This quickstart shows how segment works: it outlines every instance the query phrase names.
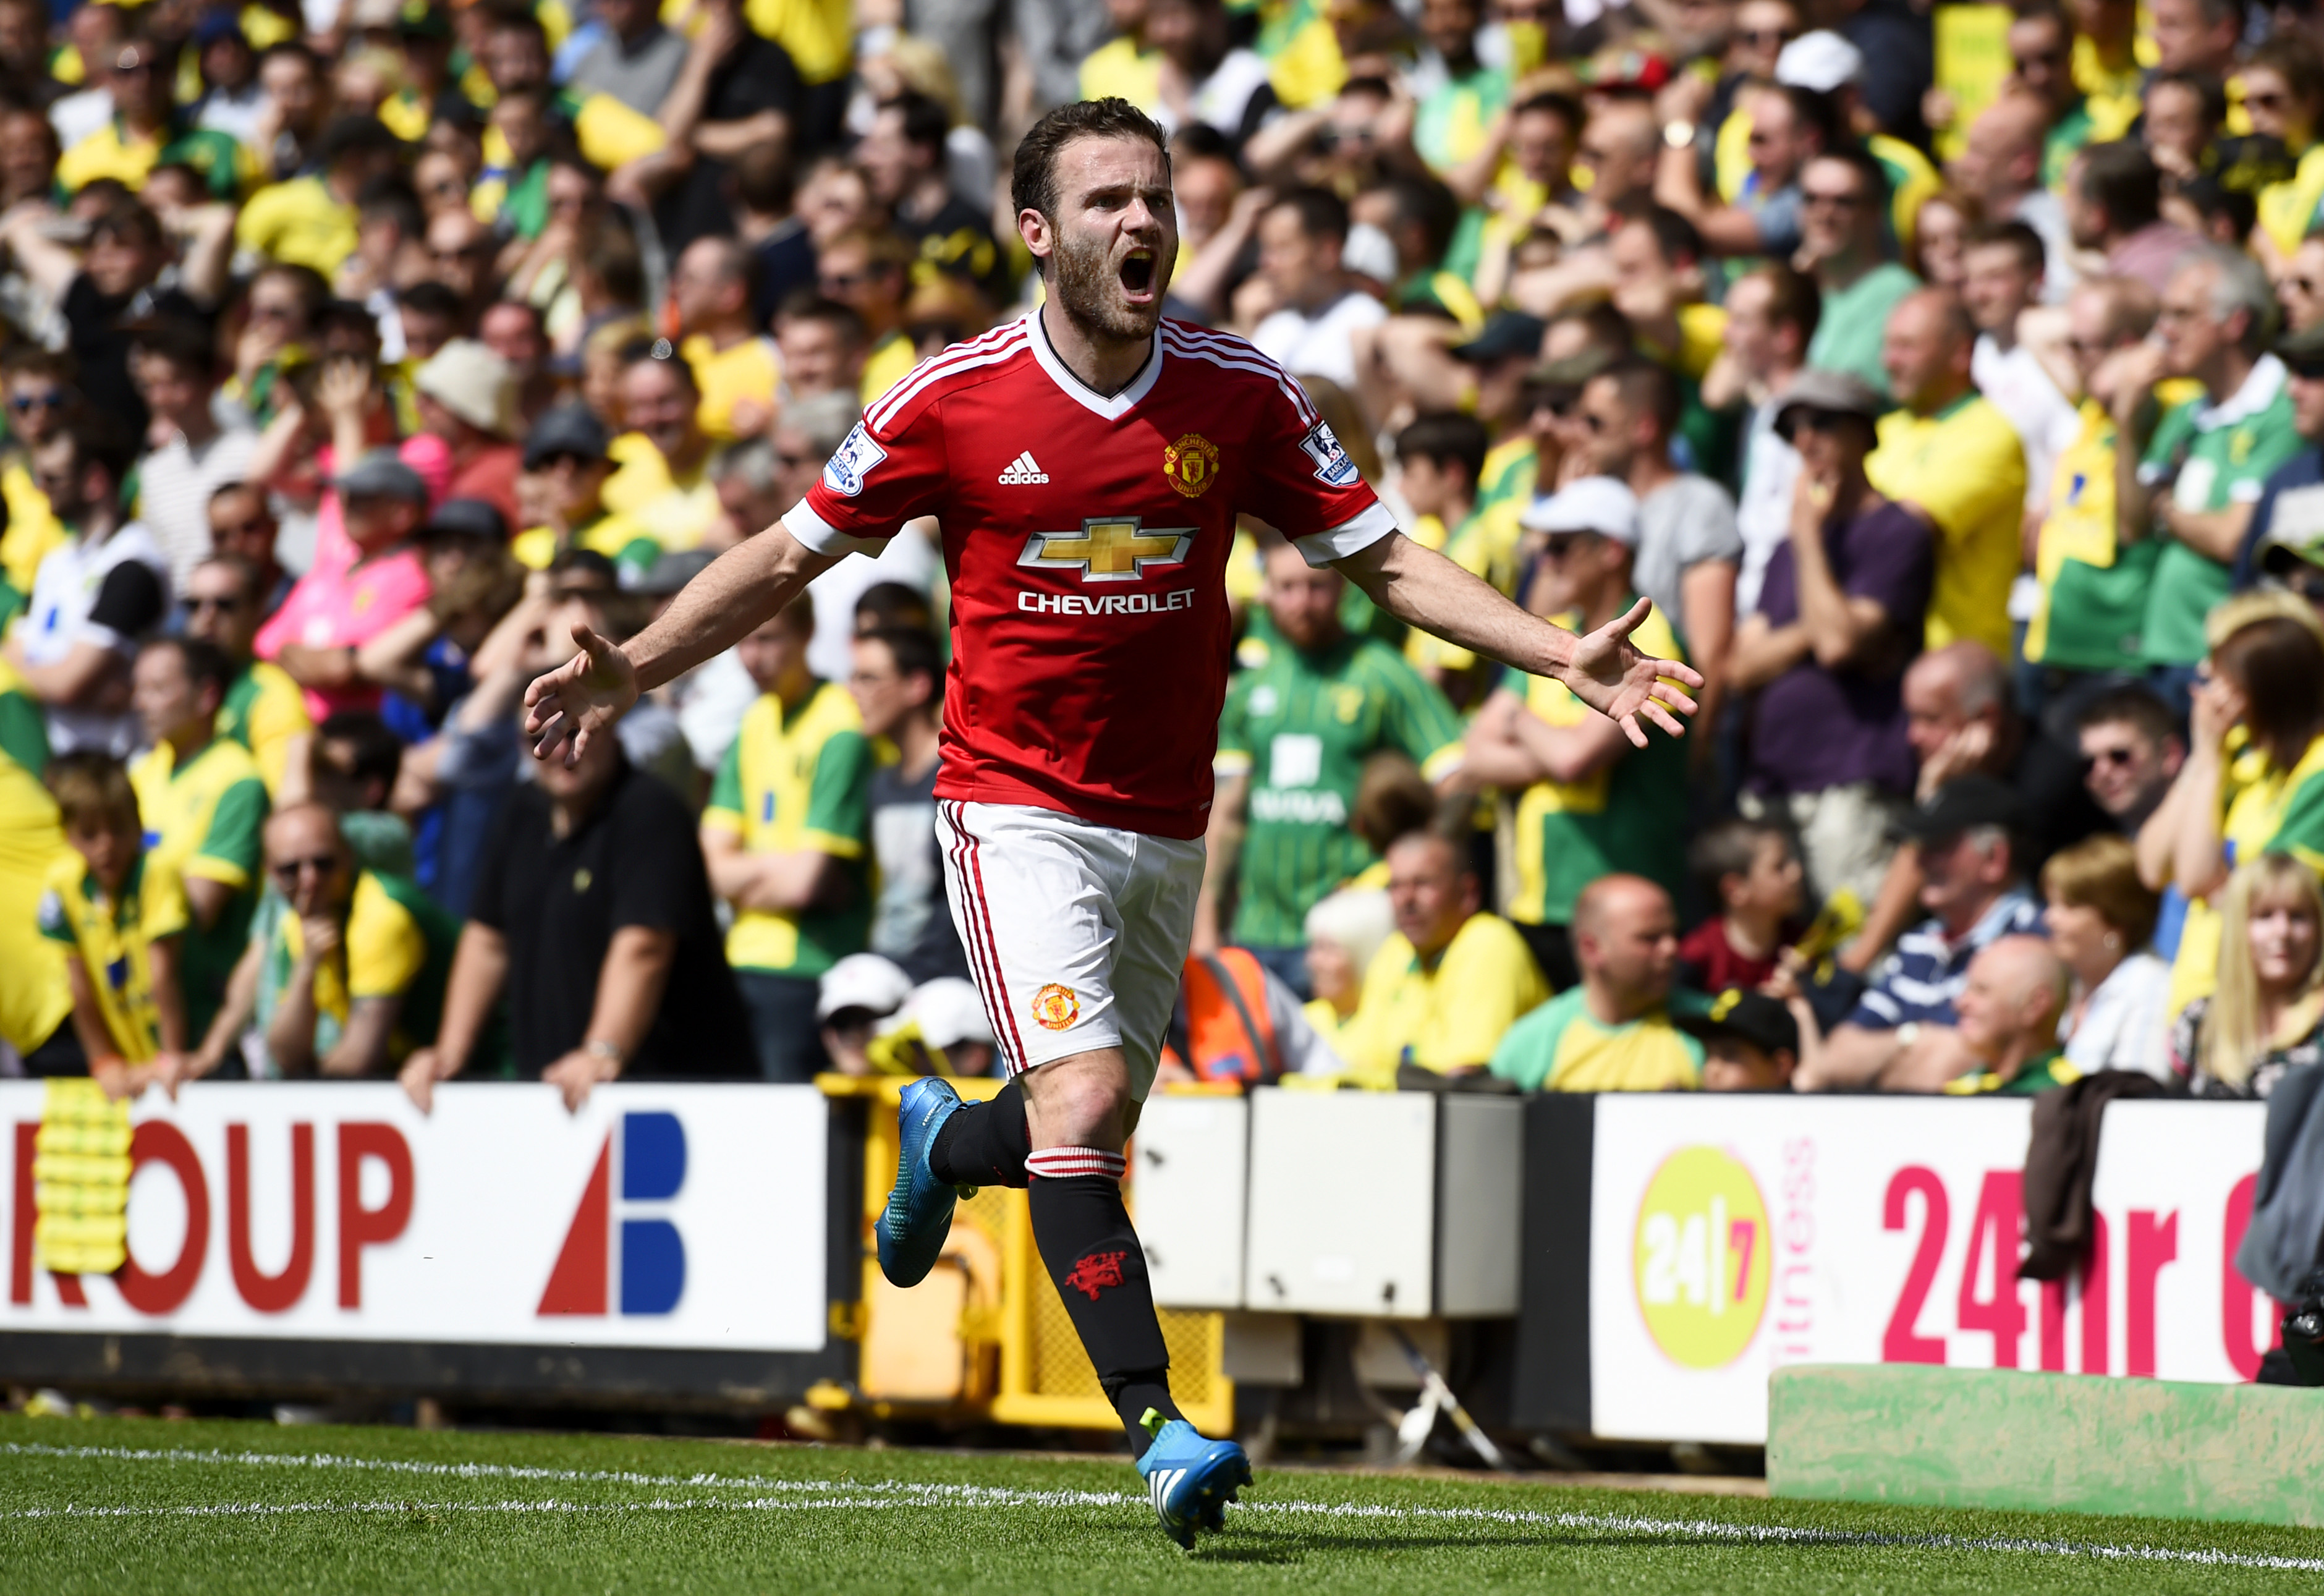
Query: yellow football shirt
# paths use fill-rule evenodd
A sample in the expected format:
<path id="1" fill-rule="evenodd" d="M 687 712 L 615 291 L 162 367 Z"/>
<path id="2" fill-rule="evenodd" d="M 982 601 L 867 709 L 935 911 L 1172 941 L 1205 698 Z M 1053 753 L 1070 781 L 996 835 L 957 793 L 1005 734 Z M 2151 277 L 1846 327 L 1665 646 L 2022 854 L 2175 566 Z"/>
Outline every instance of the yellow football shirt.
<path id="1" fill-rule="evenodd" d="M 1993 404 L 1973 392 L 1926 418 L 1900 407 L 1877 422 L 1878 447 L 1867 461 L 1867 475 L 1879 493 L 1918 508 L 1936 528 L 1934 584 L 1927 621 L 1926 646 L 1932 650 L 1967 637 L 1985 643 L 2005 660 L 2011 656 L 2011 625 L 2007 612 L 2008 592 L 2020 568 L 2025 472 L 2022 447 L 2012 425 Z"/>
<path id="2" fill-rule="evenodd" d="M 781 377 L 780 361 L 772 339 L 763 337 L 748 337 L 720 352 L 706 335 L 697 334 L 683 341 L 679 351 L 690 365 L 702 396 L 696 420 L 703 431 L 716 440 L 728 441 L 739 436 L 734 419 L 738 404 L 754 405 L 763 415 L 772 415 Z"/>
<path id="3" fill-rule="evenodd" d="M 152 944 L 183 933 L 189 922 L 181 882 L 174 873 L 145 855 L 133 867 L 117 904 L 105 893 L 78 853 L 69 852 L 51 863 L 38 908 L 40 934 L 80 957 L 111 1039 L 121 1057 L 133 1064 L 151 1060 L 161 1049 L 150 955 Z"/>
<path id="4" fill-rule="evenodd" d="M 739 909 L 726 944 L 729 961 L 736 969 L 817 977 L 842 955 L 862 950 L 869 937 L 871 899 L 866 844 L 872 754 L 854 698 L 836 683 L 817 682 L 798 706 L 788 711 L 776 695 L 763 695 L 749 709 L 715 780 L 702 826 L 735 834 L 750 853 L 818 851 L 845 863 L 852 887 L 843 902 L 831 909 L 792 911 Z"/>
<path id="5" fill-rule="evenodd" d="M 265 186 L 250 197 L 235 223 L 235 247 L 278 263 L 309 266 L 329 279 L 355 250 L 358 239 L 356 209 L 338 200 L 320 176 L 303 176 Z"/>
<path id="6" fill-rule="evenodd" d="M 1371 1085 L 1392 1085 L 1398 1064 L 1408 1062 L 1438 1072 L 1487 1064 L 1509 1025 L 1549 997 L 1549 990 L 1524 941 L 1506 920 L 1481 912 L 1463 924 L 1432 966 L 1422 960 L 1401 932 L 1391 935 L 1367 968 L 1360 1007 L 1333 1044 L 1353 1075 Z"/>

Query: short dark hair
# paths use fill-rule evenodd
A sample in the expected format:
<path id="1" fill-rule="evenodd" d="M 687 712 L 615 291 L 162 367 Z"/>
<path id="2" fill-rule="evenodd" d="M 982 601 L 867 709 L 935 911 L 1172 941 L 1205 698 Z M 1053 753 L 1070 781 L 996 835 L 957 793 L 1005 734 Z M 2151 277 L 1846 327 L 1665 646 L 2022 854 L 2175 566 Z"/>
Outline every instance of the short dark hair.
<path id="1" fill-rule="evenodd" d="M 183 370 L 207 379 L 215 376 L 217 364 L 216 346 L 207 328 L 185 318 L 163 317 L 134 325 L 129 329 L 132 348 L 141 354 L 157 356 Z"/>
<path id="2" fill-rule="evenodd" d="M 2242 690 L 2247 703 L 2244 721 L 2253 744 L 2269 756 L 2279 770 L 2289 770 L 2298 762 L 2310 742 L 2324 729 L 2324 644 L 2310 627 L 2281 614 L 2260 617 L 2236 629 L 2212 650 L 2214 672 Z"/>
<path id="3" fill-rule="evenodd" d="M 932 152 L 938 161 L 942 161 L 951 125 L 951 117 L 944 106 L 930 96 L 908 88 L 881 105 L 879 110 L 900 112 L 904 142 L 918 149 Z"/>
<path id="4" fill-rule="evenodd" d="M 378 715 L 373 712 L 344 710 L 329 715 L 316 731 L 317 743 L 337 743 L 348 745 L 353 752 L 349 774 L 360 782 L 379 781 L 384 789 L 392 790 L 399 776 L 403 745 Z"/>
<path id="5" fill-rule="evenodd" d="M 2114 724 L 2129 724 L 2158 745 L 2179 735 L 2179 720 L 2167 705 L 2151 689 L 2137 683 L 2126 683 L 2104 692 L 2088 704 L 2077 717 L 2078 731 Z"/>
<path id="6" fill-rule="evenodd" d="M 1348 206 L 1338 195 L 1328 189 L 1312 186 L 1294 189 L 1277 197 L 1268 209 L 1289 209 L 1298 217 L 1302 233 L 1310 239 L 1327 238 L 1344 243 L 1351 223 Z"/>
<path id="7" fill-rule="evenodd" d="M 1747 874 L 1754 864 L 1761 844 L 1769 837 L 1780 838 L 1792 847 L 1792 830 L 1775 819 L 1736 816 L 1716 821 L 1698 834 L 1687 852 L 1688 869 L 1703 888 L 1705 899 L 1715 907 L 1720 901 L 1720 885 L 1728 875 Z"/>
<path id="8" fill-rule="evenodd" d="M 2046 268 L 2046 249 L 2041 235 L 2026 223 L 2015 219 L 1980 224 L 1969 232 L 1966 243 L 1968 248 L 2007 246 L 2015 252 L 2023 269 L 2037 275 Z"/>
<path id="9" fill-rule="evenodd" d="M 2282 77 L 2293 99 L 2307 102 L 2311 107 L 2324 103 L 2324 56 L 2320 56 L 2316 46 L 2299 33 L 2275 32 L 2251 51 L 2246 61 L 2246 69 L 2270 69 Z"/>
<path id="10" fill-rule="evenodd" d="M 162 636 L 145 642 L 140 653 L 165 649 L 177 650 L 181 658 L 189 680 L 197 691 L 206 685 L 216 687 L 222 699 L 238 673 L 236 664 L 215 644 L 203 640 L 180 636 Z"/>
<path id="11" fill-rule="evenodd" d="M 1048 112 L 1024 135 L 1015 152 L 1011 180 L 1011 202 L 1019 212 L 1030 209 L 1053 218 L 1058 203 L 1056 162 L 1064 149 L 1075 139 L 1089 137 L 1123 137 L 1146 139 L 1162 153 L 1167 166 L 1169 157 L 1168 137 L 1152 117 L 1122 98 L 1111 97 L 1067 103 Z"/>
<path id="12" fill-rule="evenodd" d="M 1676 267 L 1693 263 L 1702 258 L 1705 244 L 1695 225 L 1681 213 L 1661 205 L 1650 203 L 1628 215 L 1621 226 L 1642 226 L 1654 235 L 1657 247 L 1666 265 Z"/>
<path id="13" fill-rule="evenodd" d="M 1821 319 L 1821 289 L 1813 276 L 1785 262 L 1768 262 L 1747 274 L 1767 281 L 1771 289 L 1769 317 L 1777 325 L 1793 325 L 1798 328 L 1803 353 L 1813 337 Z"/>
<path id="14" fill-rule="evenodd" d="M 1877 159 L 1863 147 L 1851 143 L 1829 143 L 1811 160 L 1840 162 L 1858 173 L 1868 208 L 1876 210 L 1888 204 L 1890 191 L 1887 173 Z"/>
<path id="15" fill-rule="evenodd" d="M 943 656 L 933 635 L 926 629 L 911 626 L 881 626 L 867 632 L 858 632 L 856 642 L 876 642 L 889 650 L 899 675 L 927 675 L 932 684 L 929 708 L 939 707 L 945 669 Z"/>
<path id="16" fill-rule="evenodd" d="M 1395 441 L 1398 459 L 1423 458 L 1441 466 L 1451 462 L 1462 466 L 1472 492 L 1477 484 L 1490 442 L 1486 427 L 1473 416 L 1455 411 L 1423 413 L 1400 431 Z"/>
<path id="17" fill-rule="evenodd" d="M 788 144 L 784 139 L 771 138 L 752 144 L 732 162 L 737 197 L 752 208 L 765 213 L 788 213 L 792 208 L 796 195 L 796 172 Z"/>
<path id="18" fill-rule="evenodd" d="M 1387 179 L 1381 187 L 1389 194 L 1397 225 L 1418 225 L 1424 231 L 1429 260 L 1442 260 L 1458 229 L 1462 213 L 1460 202 L 1450 188 L 1433 177 L 1412 173 L 1397 173 Z"/>
<path id="19" fill-rule="evenodd" d="M 125 423 L 117 415 L 79 408 L 65 416 L 53 438 L 71 445 L 77 467 L 96 463 L 106 470 L 116 491 L 123 485 L 139 454 L 139 443 Z"/>
<path id="20" fill-rule="evenodd" d="M 118 238 L 150 248 L 159 248 L 163 243 L 163 227 L 156 214 L 142 203 L 133 198 L 126 198 L 109 206 L 91 224 L 89 236 L 90 244 L 109 238 Z"/>
<path id="21" fill-rule="evenodd" d="M 1660 437 L 1666 441 L 1675 433 L 1683 406 L 1683 395 L 1677 381 L 1667 368 L 1642 355 L 1632 355 L 1615 362 L 1591 380 L 1615 383 L 1626 404 L 1654 418 Z"/>
<path id="22" fill-rule="evenodd" d="M 1525 115 L 1546 113 L 1559 116 L 1571 134 L 1578 135 L 1584 125 L 1586 115 L 1581 103 L 1570 95 L 1552 90 L 1531 95 L 1515 106 L 1510 113 L 1511 121 Z"/>
<path id="23" fill-rule="evenodd" d="M 399 292 L 398 299 L 400 311 L 444 318 L 457 325 L 464 316 L 465 309 L 459 296 L 447 285 L 434 279 L 425 279 Z"/>
<path id="24" fill-rule="evenodd" d="M 850 346 L 860 348 L 869 341 L 869 332 L 862 316 L 853 307 L 827 298 L 810 287 L 803 287 L 789 293 L 778 308 L 776 321 L 800 320 L 820 321 L 835 328 Z"/>
<path id="25" fill-rule="evenodd" d="M 406 238 L 417 239 L 425 233 L 426 219 L 423 207 L 408 180 L 398 174 L 387 174 L 368 180 L 358 195 L 357 210 L 364 220 L 382 219 L 392 222 Z"/>
<path id="26" fill-rule="evenodd" d="M 887 581 L 871 585 L 858 597 L 852 615 L 861 632 L 862 620 L 868 615 L 875 621 L 870 631 L 925 630 L 933 619 L 933 607 L 927 595 L 907 584 Z"/>
<path id="27" fill-rule="evenodd" d="M 2193 72 L 2175 69 L 2157 69 L 2150 75 L 2142 91 L 2142 102 L 2157 88 L 2173 87 L 2184 88 L 2198 97 L 2203 121 L 2216 130 L 2227 118 L 2228 103 L 2226 87 L 2218 78 Z"/>
<path id="28" fill-rule="evenodd" d="M 2118 234 L 2133 233 L 2158 219 L 2162 180 L 2160 170 L 2142 144 L 2127 139 L 2089 144 L 2080 153 L 2079 184 L 2084 198 L 2105 211 L 2110 227 Z"/>

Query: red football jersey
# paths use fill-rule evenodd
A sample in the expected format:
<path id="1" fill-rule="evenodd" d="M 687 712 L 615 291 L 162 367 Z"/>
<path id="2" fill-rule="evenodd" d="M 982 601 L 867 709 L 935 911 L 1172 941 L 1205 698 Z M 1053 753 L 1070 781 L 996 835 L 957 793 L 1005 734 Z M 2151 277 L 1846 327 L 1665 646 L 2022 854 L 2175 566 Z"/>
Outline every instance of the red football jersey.
<path id="1" fill-rule="evenodd" d="M 875 551 L 909 518 L 938 518 L 951 583 L 952 640 L 937 794 L 946 798 L 1045 807 L 1105 825 L 1181 839 L 1203 835 L 1213 795 L 1212 762 L 1230 661 L 1230 619 L 1223 574 L 1240 511 L 1282 530 L 1314 564 L 1355 551 L 1394 530 L 1391 519 L 1294 380 L 1240 338 L 1166 319 L 1151 360 L 1129 389 L 1107 398 L 1081 384 L 1050 346 L 1038 312 L 924 363 L 869 410 L 784 525 L 819 552 Z"/>

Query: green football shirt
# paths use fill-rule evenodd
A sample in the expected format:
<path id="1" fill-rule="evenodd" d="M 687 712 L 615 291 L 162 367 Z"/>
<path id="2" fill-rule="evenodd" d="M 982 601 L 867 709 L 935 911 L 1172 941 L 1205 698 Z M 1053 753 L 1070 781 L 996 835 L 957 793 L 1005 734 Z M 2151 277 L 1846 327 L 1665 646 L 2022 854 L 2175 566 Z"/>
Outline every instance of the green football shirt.
<path id="1" fill-rule="evenodd" d="M 1221 778 L 1249 776 L 1248 827 L 1239 863 L 1239 900 L 1231 935 L 1239 944 L 1289 948 L 1305 943 L 1304 917 L 1315 902 L 1373 862 L 1374 854 L 1348 825 L 1365 761 L 1383 749 L 1405 753 L 1433 780 L 1458 765 L 1462 727 L 1449 702 L 1392 649 L 1374 640 L 1346 637 L 1312 655 L 1279 643 L 1269 650 L 1264 664 L 1239 674 L 1230 687 L 1222 717 L 1216 770 Z"/>
<path id="2" fill-rule="evenodd" d="M 2139 468 L 2142 480 L 2153 484 L 2172 477 L 2172 501 L 2184 511 L 2201 513 L 2258 502 L 2267 477 L 2305 446 L 2296 430 L 2285 369 L 2272 354 L 2260 358 L 2241 388 L 2225 402 L 2213 406 L 2207 398 L 2190 399 L 2171 410 L 2162 420 Z M 2231 590 L 2230 568 L 2172 539 L 2165 542 L 2156 560 L 2143 632 L 2147 664 L 2192 665 L 2206 656 L 2205 617 Z"/>

